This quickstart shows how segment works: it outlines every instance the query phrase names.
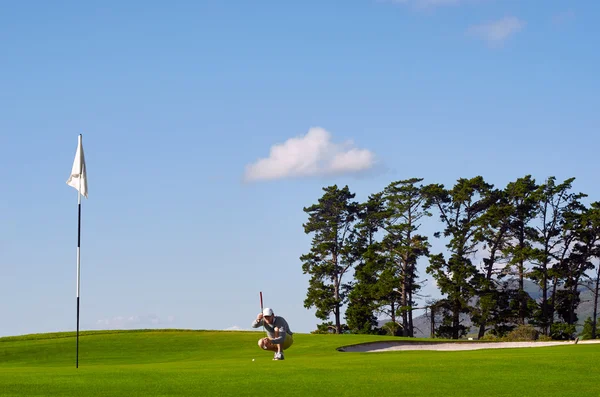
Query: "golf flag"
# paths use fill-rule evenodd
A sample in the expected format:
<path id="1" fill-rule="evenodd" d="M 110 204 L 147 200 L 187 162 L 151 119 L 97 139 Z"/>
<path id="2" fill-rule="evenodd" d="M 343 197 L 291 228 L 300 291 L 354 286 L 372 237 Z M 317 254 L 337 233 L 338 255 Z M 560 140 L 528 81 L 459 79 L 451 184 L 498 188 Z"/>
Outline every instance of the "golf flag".
<path id="1" fill-rule="evenodd" d="M 79 338 L 80 299 L 80 258 L 81 224 L 81 197 L 83 194 L 87 199 L 87 180 L 85 160 L 82 142 L 82 135 L 80 134 L 78 138 L 78 145 L 70 176 L 66 183 L 70 186 L 75 188 L 78 192 L 78 224 L 77 247 L 77 272 L 76 295 L 77 300 L 76 305 L 77 314 L 76 315 L 77 326 L 76 353 L 76 368 L 78 368 Z"/>
<path id="2" fill-rule="evenodd" d="M 78 140 L 78 145 L 70 176 L 66 183 L 77 190 L 85 197 L 88 198 L 87 178 L 86 171 L 85 158 L 82 143 L 82 136 L 80 133 Z"/>

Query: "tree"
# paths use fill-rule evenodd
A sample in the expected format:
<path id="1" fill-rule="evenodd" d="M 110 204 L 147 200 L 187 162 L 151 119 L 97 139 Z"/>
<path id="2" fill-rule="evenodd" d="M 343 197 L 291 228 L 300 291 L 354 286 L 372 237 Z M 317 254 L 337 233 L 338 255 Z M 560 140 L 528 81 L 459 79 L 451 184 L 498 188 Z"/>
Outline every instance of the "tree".
<path id="1" fill-rule="evenodd" d="M 594 283 L 593 295 L 593 299 L 594 305 L 593 303 L 592 324 L 592 329 L 591 338 L 596 340 L 597 335 L 597 331 L 599 327 L 597 322 L 598 310 L 598 303 L 600 292 L 600 264 L 597 264 L 596 269 L 596 273 Z M 592 208 L 596 211 L 600 211 L 600 202 L 596 202 L 592 204 Z M 597 259 L 600 255 L 600 254 L 597 254 L 596 257 Z"/>
<path id="2" fill-rule="evenodd" d="M 596 339 L 596 336 L 599 330 L 594 322 L 591 317 L 587 317 L 584 323 L 583 329 L 580 335 L 582 339 Z"/>
<path id="3" fill-rule="evenodd" d="M 311 275 L 307 296 L 304 302 L 305 308 L 315 307 L 317 317 L 326 321 L 332 313 L 334 317 L 336 333 L 342 333 L 341 314 L 341 308 L 346 302 L 349 284 L 343 284 L 343 279 L 349 270 L 357 261 L 355 242 L 357 237 L 354 227 L 358 216 L 359 206 L 357 202 L 353 201 L 355 194 L 350 192 L 348 185 L 340 190 L 336 184 L 322 189 L 324 193 L 317 203 L 303 209 L 309 216 L 308 220 L 303 226 L 306 234 L 314 233 L 310 252 L 301 256 L 303 273 Z"/>
<path id="4" fill-rule="evenodd" d="M 412 314 L 420 286 L 416 264 L 421 257 L 428 257 L 427 273 L 433 276 L 443 298 L 426 307 L 430 311 L 432 335 L 458 338 L 467 332 L 460 320 L 467 314 L 479 329 L 479 338 L 489 331 L 497 335 L 504 335 L 517 325 L 530 324 L 541 327 L 541 332 L 554 338 L 570 338 L 577 323 L 580 288 L 584 286 L 592 291 L 594 307 L 588 330 L 596 338 L 600 282 L 600 202 L 594 202 L 588 208 L 579 201 L 587 195 L 570 192 L 573 177 L 558 184 L 553 176 L 540 185 L 528 174 L 500 190 L 485 182 L 481 176 L 470 179 L 460 178 L 449 190 L 440 184 L 419 185 L 423 179 L 413 178 L 393 182 L 361 204 L 357 203 L 347 185 L 341 190 L 337 185 L 326 187 L 318 203 L 304 209 L 309 219 L 304 225 L 305 233 L 313 235 L 310 251 L 300 257 L 304 274 L 311 275 L 304 304 L 306 308 L 315 307 L 317 317 L 327 321 L 319 327 L 340 333 L 345 329 L 359 333 L 379 333 L 376 312 L 391 316 L 395 331 L 413 337 Z M 431 256 L 428 236 L 419 234 L 420 220 L 434 209 L 439 215 L 440 227 L 432 236 L 445 239 L 446 250 Z M 529 278 L 539 285 L 540 298 L 537 303 L 525 290 L 525 281 Z M 341 324 L 341 308 L 346 304 L 347 324 Z M 475 253 L 484 255 L 478 264 L 474 259 Z"/>
<path id="5" fill-rule="evenodd" d="M 425 216 L 432 216 L 429 212 L 423 209 L 425 199 L 422 186 L 416 186 L 423 178 L 412 178 L 391 183 L 384 189 L 383 198 L 385 205 L 382 220 L 382 227 L 386 233 L 381 242 L 383 249 L 390 260 L 386 263 L 391 267 L 389 270 L 391 286 L 399 281 L 398 289 L 392 288 L 400 294 L 400 314 L 402 318 L 403 336 L 414 336 L 412 315 L 414 306 L 413 295 L 420 287 L 416 280 L 416 267 L 419 257 L 428 255 L 430 246 L 427 237 L 416 233 L 420 226 L 420 220 Z M 392 307 L 392 321 L 395 321 L 395 313 Z"/>
<path id="6" fill-rule="evenodd" d="M 478 294 L 477 306 L 472 318 L 475 324 L 479 324 L 478 339 L 482 338 L 486 331 L 486 326 L 491 325 L 497 334 L 507 331 L 504 324 L 512 318 L 513 314 L 510 308 L 510 293 L 507 282 L 502 287 L 498 280 L 503 277 L 496 267 L 504 257 L 502 253 L 508 244 L 509 218 L 513 209 L 509 202 L 504 191 L 495 190 L 491 194 L 496 195 L 496 199 L 479 219 L 480 227 L 474 237 L 476 241 L 481 242 L 483 250 L 488 250 L 489 254 L 483 260 L 481 269 L 482 278 Z M 495 275 L 500 277 L 494 278 Z"/>
<path id="7" fill-rule="evenodd" d="M 508 184 L 505 189 L 507 200 L 513 207 L 510 213 L 508 235 L 510 242 L 502 252 L 508 259 L 506 270 L 509 274 L 516 274 L 518 279 L 518 298 L 517 307 L 519 324 L 524 325 L 526 320 L 530 317 L 531 312 L 531 308 L 535 303 L 524 289 L 524 282 L 527 270 L 526 265 L 534 255 L 534 251 L 532 245 L 532 241 L 535 237 L 535 230 L 531 225 L 532 220 L 535 218 L 536 214 L 537 197 L 536 192 L 538 187 L 530 174 L 526 176 Z"/>
<path id="8" fill-rule="evenodd" d="M 564 282 L 570 272 L 569 266 L 572 256 L 572 249 L 577 238 L 577 234 L 574 227 L 577 216 L 574 209 L 570 209 L 565 215 L 565 222 L 561 228 L 561 232 L 563 244 L 555 258 L 556 263 L 548 273 L 552 280 L 552 291 L 550 295 L 549 304 L 550 311 L 551 329 L 554 324 L 556 311 L 564 311 L 565 296 L 564 291 L 559 288 Z"/>
<path id="9" fill-rule="evenodd" d="M 597 240 L 600 238 L 600 202 L 596 201 L 591 203 L 590 207 L 587 209 L 584 224 L 588 225 L 587 231 L 588 235 L 581 240 L 590 242 L 596 237 L 596 243 L 591 245 L 588 251 L 591 255 L 590 260 L 593 258 L 597 260 L 600 256 L 600 248 Z M 598 314 L 598 303 L 600 292 L 600 263 L 597 263 L 595 270 L 595 279 L 592 280 L 593 309 L 591 321 L 591 339 L 596 339 L 598 330 L 600 327 L 597 320 Z"/>
<path id="10" fill-rule="evenodd" d="M 377 333 L 377 317 L 373 314 L 379 308 L 376 299 L 377 294 L 375 288 L 377 281 L 376 271 L 379 266 L 378 258 L 373 254 L 372 247 L 369 247 L 369 253 L 365 253 L 363 260 L 356 266 L 353 285 L 348 297 L 349 301 L 345 314 L 348 327 L 353 333 L 364 334 Z"/>
<path id="11" fill-rule="evenodd" d="M 345 314 L 348 326 L 353 333 L 377 333 L 377 317 L 373 314 L 377 309 L 377 294 L 376 290 L 377 274 L 382 265 L 383 258 L 379 255 L 375 235 L 381 227 L 381 215 L 383 207 L 382 193 L 370 195 L 367 202 L 361 204 L 356 226 L 357 236 L 355 247 L 358 251 L 359 262 L 356 266 L 351 290 L 348 296 L 349 302 Z"/>
<path id="12" fill-rule="evenodd" d="M 538 189 L 536 193 L 537 200 L 536 207 L 538 224 L 533 240 L 538 246 L 534 248 L 532 257 L 534 265 L 530 274 L 530 278 L 538 283 L 542 292 L 542 297 L 538 309 L 534 315 L 536 325 L 540 326 L 544 335 L 548 335 L 553 313 L 548 296 L 549 284 L 549 276 L 552 272 L 550 267 L 565 242 L 563 230 L 565 226 L 565 212 L 576 206 L 576 202 L 581 196 L 569 192 L 575 178 L 570 178 L 557 186 L 555 177 L 550 177 Z"/>
<path id="13" fill-rule="evenodd" d="M 573 249 L 567 260 L 561 263 L 561 273 L 563 277 L 564 289 L 560 290 L 556 300 L 557 311 L 567 325 L 575 325 L 578 320 L 576 313 L 577 306 L 580 302 L 580 293 L 578 288 L 582 279 L 586 277 L 586 272 L 595 268 L 591 260 L 599 255 L 600 231 L 600 209 L 597 202 L 588 209 L 576 201 L 573 205 L 573 209 L 567 213 L 564 227 L 573 231 L 574 237 Z"/>
<path id="14" fill-rule="evenodd" d="M 369 197 L 368 201 L 361 205 L 360 221 L 357 225 L 358 234 L 359 238 L 355 246 L 360 250 L 360 262 L 355 268 L 355 282 L 349 295 L 349 302 L 346 317 L 354 332 L 364 332 L 368 329 L 376 332 L 377 318 L 373 315 L 374 311 L 391 317 L 391 322 L 396 322 L 396 312 L 399 300 L 399 296 L 393 289 L 399 285 L 399 279 L 391 262 L 390 256 L 381 241 L 375 240 L 374 233 L 382 227 L 385 217 L 385 211 L 381 192 Z"/>
<path id="15" fill-rule="evenodd" d="M 440 215 L 440 219 L 445 227 L 443 231 L 444 237 L 451 237 L 446 246 L 450 252 L 447 261 L 442 254 L 432 255 L 427 270 L 436 280 L 441 292 L 447 296 L 446 314 L 443 326 L 447 328 L 453 339 L 457 339 L 467 331 L 460 323 L 460 313 L 471 313 L 469 301 L 475 296 L 481 281 L 481 276 L 469 257 L 476 251 L 477 241 L 475 237 L 481 227 L 479 219 L 488 209 L 496 199 L 492 193 L 493 185 L 487 184 L 480 175 L 471 179 L 460 178 L 452 189 L 445 189 L 443 185 L 437 184 L 428 185 L 424 189 L 426 200 L 425 208 L 436 207 Z M 436 231 L 435 237 L 440 237 L 441 233 Z"/>

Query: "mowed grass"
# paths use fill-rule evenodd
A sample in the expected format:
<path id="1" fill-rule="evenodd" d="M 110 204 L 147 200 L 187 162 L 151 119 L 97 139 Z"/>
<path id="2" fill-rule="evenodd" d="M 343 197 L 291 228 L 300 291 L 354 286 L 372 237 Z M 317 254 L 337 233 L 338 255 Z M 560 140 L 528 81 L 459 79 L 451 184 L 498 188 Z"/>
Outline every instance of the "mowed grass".
<path id="1" fill-rule="evenodd" d="M 75 337 L 73 333 L 42 334 L 0 339 L 0 396 L 240 396 L 263 395 L 300 396 L 332 395 L 336 396 L 380 396 L 384 395 L 435 396 L 600 396 L 600 344 L 449 352 L 405 351 L 374 353 L 346 353 L 335 350 L 340 346 L 395 338 L 377 336 L 296 334 L 294 346 L 286 353 L 286 361 L 273 361 L 271 352 L 261 351 L 256 344 L 261 332 L 142 330 L 119 332 L 80 332 L 79 368 L 75 368 Z"/>

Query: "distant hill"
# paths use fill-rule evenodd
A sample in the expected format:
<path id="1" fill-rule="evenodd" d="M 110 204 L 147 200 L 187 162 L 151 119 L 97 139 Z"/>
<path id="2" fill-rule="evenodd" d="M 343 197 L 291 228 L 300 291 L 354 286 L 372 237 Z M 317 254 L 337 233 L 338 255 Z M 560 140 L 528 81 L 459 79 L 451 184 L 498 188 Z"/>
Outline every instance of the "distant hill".
<path id="1" fill-rule="evenodd" d="M 593 294 L 590 289 L 583 286 L 579 287 L 581 301 L 577 310 L 578 322 L 577 331 L 579 332 L 583 329 L 583 324 L 587 317 L 592 317 L 593 309 Z M 417 317 L 413 318 L 413 322 L 415 334 L 414 336 L 418 338 L 425 337 L 430 337 L 430 331 L 431 323 L 429 317 L 424 314 Z M 533 299 L 538 300 L 542 298 L 542 292 L 538 285 L 529 280 L 525 280 L 524 285 L 525 290 Z M 467 315 L 460 315 L 460 322 L 467 327 L 471 327 L 469 334 L 476 334 L 471 336 L 476 336 L 478 331 L 478 327 L 473 325 L 470 319 Z M 386 319 L 380 319 L 378 323 L 379 328 L 391 320 L 388 318 Z"/>

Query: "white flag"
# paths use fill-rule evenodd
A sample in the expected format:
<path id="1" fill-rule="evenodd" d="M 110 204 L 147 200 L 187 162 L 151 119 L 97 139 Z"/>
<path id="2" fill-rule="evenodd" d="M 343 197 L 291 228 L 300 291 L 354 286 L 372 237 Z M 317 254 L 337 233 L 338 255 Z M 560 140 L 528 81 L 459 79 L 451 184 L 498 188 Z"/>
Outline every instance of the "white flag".
<path id="1" fill-rule="evenodd" d="M 85 160 L 83 148 L 82 143 L 82 136 L 79 134 L 78 145 L 72 169 L 71 174 L 69 178 L 66 183 L 70 186 L 78 190 L 84 197 L 88 197 L 87 181 Z"/>

